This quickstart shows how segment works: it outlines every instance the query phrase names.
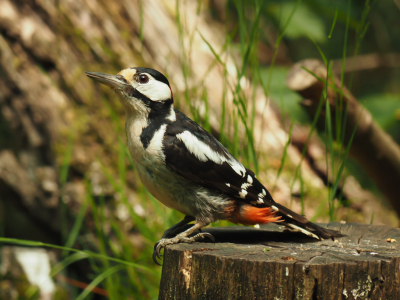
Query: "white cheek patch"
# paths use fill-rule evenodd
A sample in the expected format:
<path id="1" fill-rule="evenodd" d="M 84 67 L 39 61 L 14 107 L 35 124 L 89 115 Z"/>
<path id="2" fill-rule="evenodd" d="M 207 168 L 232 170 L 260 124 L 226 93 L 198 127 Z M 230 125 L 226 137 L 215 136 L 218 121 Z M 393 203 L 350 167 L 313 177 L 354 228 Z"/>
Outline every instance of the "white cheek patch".
<path id="1" fill-rule="evenodd" d="M 161 101 L 165 100 L 173 98 L 172 97 L 170 87 L 166 84 L 162 82 L 156 80 L 152 77 L 151 76 L 146 74 L 149 78 L 149 82 L 144 84 L 137 84 L 136 89 L 138 91 L 153 101 Z"/>
<path id="2" fill-rule="evenodd" d="M 176 137 L 184 143 L 189 152 L 193 154 L 201 161 L 205 162 L 209 160 L 213 161 L 215 163 L 220 165 L 226 162 L 229 164 L 236 173 L 243 177 L 245 176 L 246 171 L 244 166 L 233 158 L 234 157 L 227 158 L 212 150 L 208 145 L 201 141 L 191 133 L 188 130 L 176 135 Z"/>

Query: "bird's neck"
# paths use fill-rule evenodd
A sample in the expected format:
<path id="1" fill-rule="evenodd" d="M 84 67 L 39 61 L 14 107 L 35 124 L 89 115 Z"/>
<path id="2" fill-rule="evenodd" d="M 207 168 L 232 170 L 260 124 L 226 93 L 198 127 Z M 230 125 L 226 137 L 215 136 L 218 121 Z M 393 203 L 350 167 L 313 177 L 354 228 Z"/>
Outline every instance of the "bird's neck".
<path id="1" fill-rule="evenodd" d="M 128 142 L 133 148 L 129 150 L 140 151 L 136 154 L 142 153 L 142 151 L 146 151 L 154 137 L 157 137 L 157 133 L 166 125 L 173 123 L 176 119 L 176 116 L 173 105 L 173 100 L 169 101 L 157 102 L 150 104 L 149 110 L 143 111 L 145 110 L 136 111 L 131 109 L 126 111 L 127 115 L 126 132 L 127 132 Z"/>
<path id="2" fill-rule="evenodd" d="M 149 104 L 150 111 L 149 112 L 148 118 L 150 123 L 155 122 L 162 123 L 175 121 L 176 118 L 172 99 L 168 99 L 170 100 L 162 101 L 151 101 Z"/>
<path id="3" fill-rule="evenodd" d="M 153 122 L 158 122 L 166 120 L 165 122 L 172 122 L 176 120 L 176 116 L 174 110 L 173 99 L 170 99 L 162 101 L 142 101 L 141 99 L 137 99 L 128 101 L 122 99 L 126 101 L 121 101 L 124 107 L 128 119 L 147 119 L 149 124 Z"/>

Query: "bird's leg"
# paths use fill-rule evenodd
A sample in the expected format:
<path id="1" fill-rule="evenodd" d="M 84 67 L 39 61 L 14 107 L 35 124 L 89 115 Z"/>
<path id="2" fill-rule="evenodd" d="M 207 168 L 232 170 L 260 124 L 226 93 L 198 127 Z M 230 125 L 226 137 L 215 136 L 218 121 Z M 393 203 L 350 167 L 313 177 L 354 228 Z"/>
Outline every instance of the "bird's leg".
<path id="1" fill-rule="evenodd" d="M 161 240 L 175 237 L 177 234 L 181 233 L 191 227 L 195 225 L 191 224 L 187 224 L 190 222 L 196 219 L 195 218 L 190 216 L 186 215 L 183 220 L 182 220 L 176 224 L 166 230 L 165 231 L 161 239 L 154 245 L 153 258 L 154 262 L 159 265 L 162 265 L 160 264 L 159 264 L 156 258 L 161 256 L 160 255 L 158 251 L 158 253 L 156 253 L 156 248 L 160 242 Z"/>
<path id="2" fill-rule="evenodd" d="M 197 234 L 192 237 L 188 237 L 197 230 L 209 224 L 204 222 L 196 221 L 194 225 L 188 229 L 182 232 L 176 236 L 172 238 L 163 238 L 158 241 L 155 245 L 153 255 L 153 259 L 155 263 L 160 265 L 157 260 L 157 258 L 161 260 L 160 251 L 163 248 L 167 245 L 180 243 L 181 242 L 192 243 L 203 239 L 207 237 L 211 239 L 214 243 L 215 241 L 214 237 L 210 233 L 202 232 Z"/>
<path id="3" fill-rule="evenodd" d="M 165 231 L 162 237 L 162 239 L 165 238 L 171 238 L 184 231 L 193 226 L 194 225 L 188 225 L 188 223 L 195 220 L 195 218 L 190 216 L 185 216 L 183 220 L 174 225 Z"/>

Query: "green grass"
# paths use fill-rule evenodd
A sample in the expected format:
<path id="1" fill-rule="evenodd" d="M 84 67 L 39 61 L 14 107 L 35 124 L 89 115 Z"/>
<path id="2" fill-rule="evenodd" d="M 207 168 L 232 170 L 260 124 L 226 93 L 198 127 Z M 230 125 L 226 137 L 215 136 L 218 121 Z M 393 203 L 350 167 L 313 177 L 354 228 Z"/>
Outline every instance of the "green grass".
<path id="1" fill-rule="evenodd" d="M 266 98 L 274 97 L 273 90 L 281 90 L 280 100 L 283 124 L 289 119 L 290 125 L 277 172 L 275 183 L 270 185 L 274 191 L 278 179 L 285 173 L 294 171 L 290 182 L 291 190 L 299 179 L 300 185 L 301 214 L 305 211 L 306 184 L 303 179 L 301 167 L 310 138 L 315 131 L 318 118 L 323 111 L 326 116 L 326 129 L 324 134 L 327 154 L 326 167 L 330 170 L 328 178 L 333 185 L 328 190 L 328 197 L 315 204 L 317 212 L 313 219 L 328 215 L 330 220 L 335 220 L 340 202 L 334 199 L 339 185 L 343 184 L 346 162 L 350 148 L 343 145 L 346 112 L 336 115 L 334 129 L 330 106 L 326 105 L 326 90 L 320 100 L 315 118 L 310 123 L 310 130 L 299 163 L 294 166 L 287 162 L 287 153 L 293 128 L 297 121 L 296 116 L 287 114 L 285 110 L 289 105 L 284 104 L 282 83 L 277 84 L 273 81 L 276 61 L 281 42 L 286 37 L 285 33 L 302 0 L 296 1 L 288 17 L 279 21 L 281 28 L 273 45 L 273 56 L 269 67 L 261 66 L 258 59 L 258 44 L 262 35 L 265 9 L 268 3 L 260 0 L 249 1 L 241 0 L 227 1 L 227 17 L 237 18 L 238 22 L 231 30 L 226 32 L 226 38 L 221 49 L 217 51 L 200 31 L 188 32 L 180 12 L 182 1 L 177 0 L 176 5 L 176 22 L 179 34 L 179 42 L 182 50 L 180 61 L 185 89 L 181 95 L 175 95 L 177 106 L 187 108 L 189 116 L 208 130 L 211 129 L 209 114 L 213 113 L 210 109 L 209 98 L 205 88 L 205 77 L 217 66 L 223 68 L 224 82 L 219 126 L 220 140 L 245 166 L 254 170 L 257 175 L 265 172 L 267 166 L 259 164 L 261 154 L 255 150 L 264 142 L 255 135 L 255 96 L 247 97 L 244 92 L 240 83 L 245 77 L 251 80 L 254 87 L 261 86 Z M 71 287 L 77 299 L 89 299 L 94 287 L 100 286 L 108 292 L 110 299 L 157 299 L 159 282 L 161 277 L 161 268 L 155 265 L 152 260 L 153 245 L 161 236 L 164 230 L 176 223 L 183 217 L 180 213 L 166 208 L 147 192 L 141 184 L 125 143 L 125 134 L 119 115 L 108 102 L 109 98 L 105 97 L 103 103 L 107 108 L 118 141 L 115 146 L 117 155 L 112 158 L 116 165 L 108 165 L 98 159 L 102 172 L 116 195 L 113 200 L 106 200 L 104 196 L 93 193 L 93 183 L 86 179 L 86 196 L 69 229 L 67 219 L 71 214 L 61 200 L 62 229 L 64 246 L 44 244 L 40 242 L 0 238 L 0 242 L 25 246 L 53 248 L 62 250 L 62 260 L 53 267 L 51 275 L 54 276 L 62 272 L 68 276 L 75 277 L 73 273 L 68 270 L 71 265 L 87 259 L 92 267 L 88 272 L 91 281 L 84 290 Z M 185 35 L 192 41 L 195 34 L 199 34 L 210 50 L 215 59 L 198 85 L 190 86 L 189 82 L 192 75 L 191 44 L 184 44 Z M 72 130 L 60 171 L 60 181 L 62 188 L 68 181 L 69 164 L 74 144 L 75 135 Z M 356 31 L 357 35 L 354 56 L 358 53 L 362 39 L 368 26 L 366 19 L 370 6 L 366 0 L 364 13 Z M 347 56 L 351 1 L 349 1 L 346 21 L 341 85 L 344 86 L 344 63 Z M 336 1 L 330 9 L 332 22 L 330 29 L 326 34 L 328 41 L 336 34 L 339 11 Z M 234 84 L 228 82 L 227 55 L 235 56 L 236 80 Z M 130 227 L 125 226 L 127 222 L 119 219 L 114 212 L 120 204 L 129 215 Z M 331 69 L 329 53 L 324 53 L 315 41 L 314 43 L 327 67 Z M 85 219 L 88 215 L 93 224 L 94 233 L 89 233 L 85 225 Z M 140 12 L 140 40 L 143 40 L 143 11 L 141 7 Z M 336 110 L 343 107 L 342 98 L 335 104 Z M 135 183 L 135 192 L 130 187 L 129 176 Z M 233 106 L 228 105 L 228 94 L 232 94 Z M 221 221 L 216 226 L 230 226 L 229 222 Z M 134 195 L 134 200 L 128 198 L 128 192 Z M 200 106 L 204 106 L 204 113 L 200 114 Z M 198 15 L 202 11 L 199 0 Z M 267 119 L 262 119 L 262 130 Z M 191 100 L 199 99 L 198 103 Z M 139 210 L 145 211 L 144 216 Z"/>

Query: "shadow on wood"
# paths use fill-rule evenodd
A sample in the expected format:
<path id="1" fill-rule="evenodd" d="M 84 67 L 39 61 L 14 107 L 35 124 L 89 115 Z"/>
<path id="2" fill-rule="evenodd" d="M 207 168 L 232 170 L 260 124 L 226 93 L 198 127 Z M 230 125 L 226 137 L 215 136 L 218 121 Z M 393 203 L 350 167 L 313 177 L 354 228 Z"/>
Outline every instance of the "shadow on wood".
<path id="1" fill-rule="evenodd" d="M 209 228 L 203 230 L 213 234 L 218 243 L 179 244 L 166 247 L 160 290 L 159 299 L 336 299 L 400 299 L 400 244 L 387 242 L 388 238 L 400 240 L 400 229 L 381 226 L 354 224 L 341 224 L 332 221 L 326 226 L 330 229 L 337 230 L 346 236 L 340 238 L 335 241 L 328 240 L 318 241 L 298 233 L 286 232 L 279 225 L 269 224 L 259 229 L 245 227 Z"/>

